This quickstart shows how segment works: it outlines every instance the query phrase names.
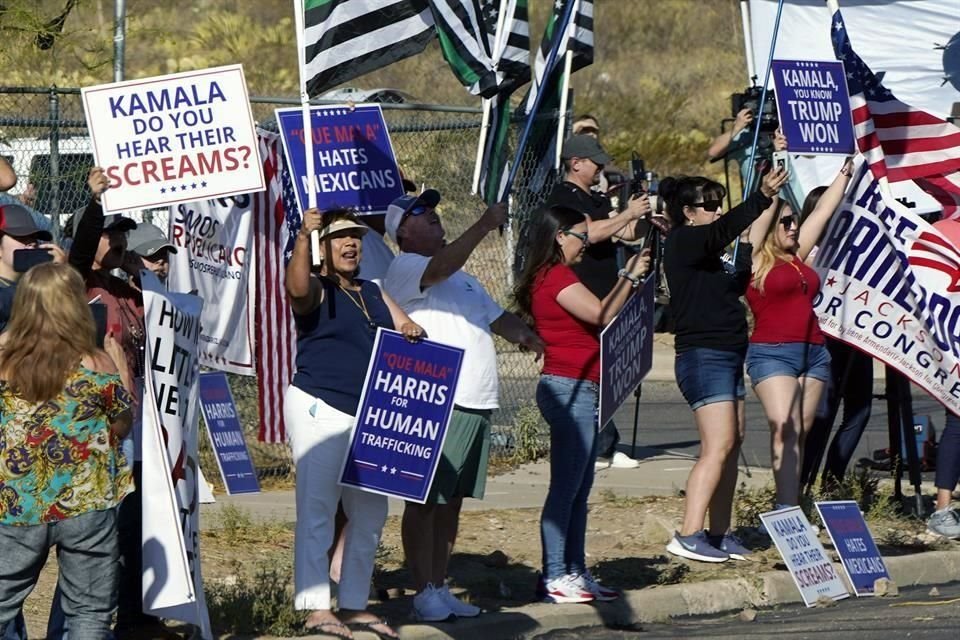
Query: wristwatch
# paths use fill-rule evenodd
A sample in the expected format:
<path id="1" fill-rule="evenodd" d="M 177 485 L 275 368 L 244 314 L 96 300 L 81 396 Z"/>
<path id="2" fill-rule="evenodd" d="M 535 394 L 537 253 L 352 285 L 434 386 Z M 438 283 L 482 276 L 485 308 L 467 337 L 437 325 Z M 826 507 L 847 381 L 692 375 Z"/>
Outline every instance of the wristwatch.
<path id="1" fill-rule="evenodd" d="M 625 269 L 620 269 L 618 272 L 618 277 L 624 278 L 628 279 L 631 283 L 632 288 L 637 288 L 640 283 L 640 279 L 637 275 L 632 274 Z"/>

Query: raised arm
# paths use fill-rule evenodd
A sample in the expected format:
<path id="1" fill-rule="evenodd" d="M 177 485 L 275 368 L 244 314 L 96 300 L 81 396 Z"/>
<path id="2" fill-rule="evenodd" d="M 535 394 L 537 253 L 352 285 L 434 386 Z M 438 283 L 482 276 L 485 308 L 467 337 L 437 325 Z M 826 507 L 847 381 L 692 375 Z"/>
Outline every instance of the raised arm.
<path id="1" fill-rule="evenodd" d="M 841 202 L 852 175 L 852 161 L 848 158 L 834 180 L 820 198 L 812 211 L 800 226 L 798 240 L 798 255 L 801 260 L 806 260 L 823 233 L 829 221 Z"/>
<path id="2" fill-rule="evenodd" d="M 608 219 L 596 220 L 590 220 L 588 224 L 588 232 L 589 242 L 593 244 L 605 241 L 614 236 L 626 240 L 636 240 L 636 222 L 651 213 L 652 209 L 648 195 L 633 196 L 629 201 L 627 209 Z"/>
<path id="3" fill-rule="evenodd" d="M 432 256 L 428 265 L 422 275 L 420 285 L 422 290 L 446 280 L 463 267 L 473 251 L 483 239 L 492 231 L 500 227 L 506 222 L 507 214 L 507 206 L 503 203 L 497 203 L 487 208 L 483 215 L 454 241 L 443 247 Z"/>
<path id="4" fill-rule="evenodd" d="M 107 188 L 108 181 L 101 167 L 92 167 L 88 175 L 88 185 L 91 191 L 91 198 L 82 214 L 81 220 L 74 220 L 73 239 L 70 249 L 68 261 L 85 279 L 90 274 L 95 260 L 104 225 L 104 215 L 101 203 L 101 195 Z"/>
<path id="5" fill-rule="evenodd" d="M 772 223 L 772 219 L 779 207 L 780 199 L 779 195 L 773 197 L 770 205 L 764 209 L 758 218 L 750 225 L 748 235 L 748 241 L 752 247 L 752 256 L 755 257 L 762 247 L 765 237 L 769 231 Z"/>
<path id="6" fill-rule="evenodd" d="M 311 277 L 310 242 L 310 233 L 321 228 L 321 215 L 316 208 L 304 211 L 302 225 L 297 234 L 291 259 L 286 268 L 286 289 L 291 301 L 292 310 L 299 315 L 309 313 L 322 303 L 324 294 L 323 285 L 315 278 Z"/>
<path id="7" fill-rule="evenodd" d="M 691 228 L 691 230 L 702 235 L 703 251 L 705 255 L 713 255 L 719 253 L 726 247 L 752 223 L 753 223 L 770 204 L 772 199 L 779 191 L 787 179 L 787 172 L 782 170 L 773 170 L 765 175 L 759 189 L 748 197 L 745 201 L 735 207 L 710 224 Z"/>
<path id="8" fill-rule="evenodd" d="M 634 284 L 648 271 L 650 260 L 649 251 L 646 250 L 638 254 L 634 254 L 627 262 L 624 270 L 626 274 L 619 277 L 613 289 L 604 299 L 600 300 L 581 283 L 572 284 L 561 290 L 557 296 L 557 301 L 560 306 L 578 320 L 595 326 L 602 327 L 609 323 L 620 311 L 634 288 Z"/>
<path id="9" fill-rule="evenodd" d="M 707 151 L 708 160 L 716 160 L 724 156 L 727 152 L 733 139 L 753 122 L 754 117 L 751 109 L 743 108 L 737 115 L 732 128 L 729 132 L 724 132 L 714 139 Z"/>

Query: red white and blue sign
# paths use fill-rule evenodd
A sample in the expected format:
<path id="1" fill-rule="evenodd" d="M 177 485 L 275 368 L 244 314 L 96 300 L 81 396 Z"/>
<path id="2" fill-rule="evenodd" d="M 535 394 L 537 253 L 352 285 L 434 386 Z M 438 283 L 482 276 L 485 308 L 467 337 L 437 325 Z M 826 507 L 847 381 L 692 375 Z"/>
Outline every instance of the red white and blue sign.
<path id="1" fill-rule="evenodd" d="M 235 403 L 230 390 L 226 374 L 222 372 L 209 372 L 199 375 L 199 393 L 200 403 L 210 440 L 221 475 L 228 494 L 238 494 L 259 493 L 260 489 L 255 469 L 247 448 Z"/>
<path id="2" fill-rule="evenodd" d="M 311 124 L 317 206 L 321 211 L 332 208 L 350 208 L 361 214 L 384 213 L 391 202 L 403 194 L 402 181 L 385 121 L 379 105 L 316 106 L 311 108 Z M 300 211 L 307 210 L 307 178 L 304 125 L 301 108 L 276 109 L 276 116 Z"/>
<path id="3" fill-rule="evenodd" d="M 454 404 L 454 398 L 464 353 L 462 349 L 426 340 L 411 344 L 400 333 L 380 328 L 377 334 L 349 448 L 342 470 L 340 484 L 420 503 L 425 503 L 436 471 Z"/>
<path id="4" fill-rule="evenodd" d="M 849 98 L 843 64 L 839 62 L 774 60 L 772 64 L 772 73 L 781 128 L 788 141 L 788 149 L 791 153 L 806 154 L 853 154 L 855 150 L 855 140 Z"/>
<path id="5" fill-rule="evenodd" d="M 841 559 L 844 570 L 858 597 L 875 595 L 874 584 L 876 579 L 890 577 L 882 557 L 873 539 L 858 505 L 855 501 L 829 501 L 815 503 L 822 520 Z"/>
<path id="6" fill-rule="evenodd" d="M 640 290 L 631 296 L 615 319 L 600 334 L 601 352 L 601 365 L 599 411 L 598 423 L 601 427 L 608 422 L 623 403 L 633 392 L 652 368 L 654 325 L 655 281 L 651 274 L 642 284 Z"/>

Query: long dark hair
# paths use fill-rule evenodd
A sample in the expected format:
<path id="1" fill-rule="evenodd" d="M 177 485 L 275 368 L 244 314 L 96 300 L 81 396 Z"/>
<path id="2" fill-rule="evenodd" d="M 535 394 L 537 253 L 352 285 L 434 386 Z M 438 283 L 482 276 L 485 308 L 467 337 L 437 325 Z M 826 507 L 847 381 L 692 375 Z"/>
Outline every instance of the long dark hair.
<path id="1" fill-rule="evenodd" d="M 687 219 L 683 212 L 684 206 L 692 206 L 706 198 L 723 200 L 726 195 L 726 188 L 718 182 L 702 176 L 679 176 L 665 178 L 659 184 L 659 195 L 666 204 L 666 210 L 675 228 L 687 224 Z"/>
<path id="2" fill-rule="evenodd" d="M 533 327 L 534 321 L 531 312 L 533 290 L 543 268 L 563 262 L 563 255 L 556 238 L 558 232 L 584 222 L 584 215 L 574 210 L 561 207 L 539 209 L 529 223 L 528 243 L 529 251 L 525 263 L 514 290 L 514 297 L 517 309 L 522 319 Z"/>

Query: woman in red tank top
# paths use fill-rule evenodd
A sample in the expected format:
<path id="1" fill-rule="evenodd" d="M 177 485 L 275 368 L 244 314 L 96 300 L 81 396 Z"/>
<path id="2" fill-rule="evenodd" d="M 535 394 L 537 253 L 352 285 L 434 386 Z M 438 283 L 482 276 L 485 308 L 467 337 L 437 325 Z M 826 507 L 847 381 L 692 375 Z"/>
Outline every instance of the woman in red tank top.
<path id="1" fill-rule="evenodd" d="M 821 285 L 818 273 L 805 263 L 841 200 L 851 175 L 851 164 L 848 160 L 801 227 L 799 215 L 783 200 L 763 214 L 750 229 L 750 239 L 753 246 L 753 274 L 745 295 L 754 317 L 754 327 L 746 357 L 747 372 L 764 409 L 771 431 L 771 459 L 776 487 L 776 507 L 791 506 L 799 503 L 800 469 L 804 439 L 812 424 L 821 395 L 830 376 L 830 358 L 812 305 Z"/>

